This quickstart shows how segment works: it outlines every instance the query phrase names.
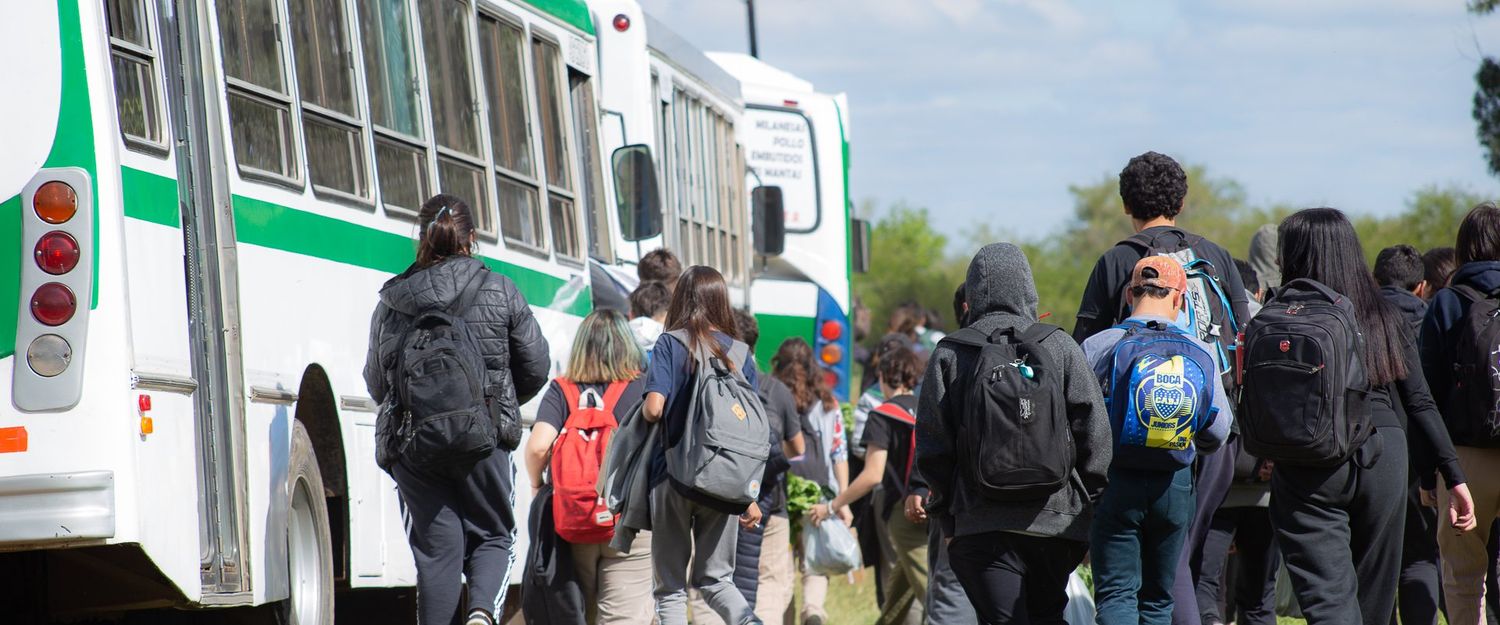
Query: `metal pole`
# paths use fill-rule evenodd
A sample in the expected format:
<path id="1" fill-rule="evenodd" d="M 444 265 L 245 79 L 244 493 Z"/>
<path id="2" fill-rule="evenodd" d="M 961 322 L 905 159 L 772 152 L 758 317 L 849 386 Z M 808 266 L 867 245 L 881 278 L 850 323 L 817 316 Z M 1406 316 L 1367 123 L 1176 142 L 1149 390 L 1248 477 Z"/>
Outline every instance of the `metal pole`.
<path id="1" fill-rule="evenodd" d="M 749 46 L 749 55 L 758 59 L 758 47 L 755 15 L 754 0 L 745 0 L 747 11 Z"/>

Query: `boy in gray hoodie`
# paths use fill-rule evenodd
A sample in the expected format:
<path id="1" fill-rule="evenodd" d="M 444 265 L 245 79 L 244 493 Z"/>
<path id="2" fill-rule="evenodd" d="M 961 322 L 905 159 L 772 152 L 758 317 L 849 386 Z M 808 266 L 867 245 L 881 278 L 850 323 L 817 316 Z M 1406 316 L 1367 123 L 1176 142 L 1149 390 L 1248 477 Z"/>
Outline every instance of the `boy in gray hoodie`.
<path id="1" fill-rule="evenodd" d="M 1031 501 L 1000 501 L 984 498 L 966 476 L 970 473 L 957 454 L 962 396 L 976 362 L 971 351 L 945 342 L 933 351 L 920 394 L 917 421 L 917 466 L 931 490 L 926 512 L 941 526 L 950 546 L 950 561 L 982 623 L 1036 622 L 1061 623 L 1067 602 L 1065 584 L 1086 553 L 1093 505 L 1106 485 L 1112 442 L 1109 418 L 1095 374 L 1079 346 L 1064 332 L 1054 332 L 1040 343 L 1063 375 L 1066 413 L 1076 452 L 1074 471 L 1066 484 L 1048 497 Z M 971 327 L 987 335 L 1003 329 L 1024 330 L 1037 322 L 1038 297 L 1028 261 L 1020 249 L 1006 242 L 984 246 L 971 261 L 965 282 Z"/>

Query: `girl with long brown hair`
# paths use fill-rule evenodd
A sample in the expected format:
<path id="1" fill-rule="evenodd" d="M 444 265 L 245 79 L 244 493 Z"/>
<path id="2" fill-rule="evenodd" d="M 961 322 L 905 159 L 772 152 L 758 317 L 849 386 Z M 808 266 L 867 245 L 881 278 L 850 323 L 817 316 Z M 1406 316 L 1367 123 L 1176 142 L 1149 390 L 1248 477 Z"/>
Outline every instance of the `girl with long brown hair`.
<path id="1" fill-rule="evenodd" d="M 663 625 L 686 625 L 688 568 L 691 563 L 691 579 L 711 608 L 727 623 L 738 625 L 759 622 L 732 580 L 738 532 L 734 517 L 739 514 L 742 527 L 760 525 L 760 510 L 754 506 L 733 509 L 667 478 L 665 451 L 679 443 L 685 434 L 694 372 L 694 354 L 704 348 L 730 369 L 740 371 L 753 388 L 757 382 L 754 361 L 748 356 L 744 362 L 729 362 L 728 354 L 739 340 L 725 280 L 717 270 L 704 266 L 692 266 L 678 280 L 668 312 L 666 325 L 668 332 L 682 331 L 688 336 L 685 343 L 672 334 L 661 335 L 653 348 L 648 370 L 643 415 L 650 422 L 661 422 L 661 439 L 650 481 L 652 488 L 653 557 L 655 562 L 657 615 Z"/>

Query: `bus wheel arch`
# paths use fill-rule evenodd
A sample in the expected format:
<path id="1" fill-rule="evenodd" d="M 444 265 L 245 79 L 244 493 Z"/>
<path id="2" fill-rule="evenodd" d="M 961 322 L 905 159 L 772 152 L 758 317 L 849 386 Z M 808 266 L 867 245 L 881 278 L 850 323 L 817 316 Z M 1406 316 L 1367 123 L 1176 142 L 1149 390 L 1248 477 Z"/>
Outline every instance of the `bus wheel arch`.
<path id="1" fill-rule="evenodd" d="M 331 535 L 334 581 L 342 588 L 347 588 L 349 576 L 349 508 L 347 466 L 342 430 L 339 418 L 337 399 L 324 369 L 318 363 L 307 366 L 300 383 L 295 410 L 295 420 L 302 426 L 312 446 L 312 451 L 321 474 L 321 485 L 326 503 L 328 524 Z"/>
<path id="2" fill-rule="evenodd" d="M 288 472 L 289 497 L 287 530 L 288 548 L 288 597 L 280 609 L 285 618 L 275 620 L 296 625 L 332 625 L 334 621 L 334 541 L 326 490 L 315 447 L 303 422 L 297 420 L 293 426 Z"/>

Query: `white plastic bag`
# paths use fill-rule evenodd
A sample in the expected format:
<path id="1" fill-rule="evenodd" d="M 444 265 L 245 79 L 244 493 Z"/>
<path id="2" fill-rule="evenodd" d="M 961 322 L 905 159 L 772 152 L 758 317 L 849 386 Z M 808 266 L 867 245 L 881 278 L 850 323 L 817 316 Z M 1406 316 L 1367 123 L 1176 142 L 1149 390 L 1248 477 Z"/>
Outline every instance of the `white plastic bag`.
<path id="1" fill-rule="evenodd" d="M 838 517 L 830 517 L 814 528 L 809 518 L 804 517 L 803 528 L 805 557 L 808 568 L 815 572 L 825 576 L 843 575 L 859 568 L 861 563 L 861 556 L 858 543 L 849 528 Z"/>
<path id="2" fill-rule="evenodd" d="M 1066 590 L 1068 601 L 1064 616 L 1068 625 L 1093 625 L 1095 621 L 1095 605 L 1088 587 L 1076 570 L 1070 576 Z"/>

